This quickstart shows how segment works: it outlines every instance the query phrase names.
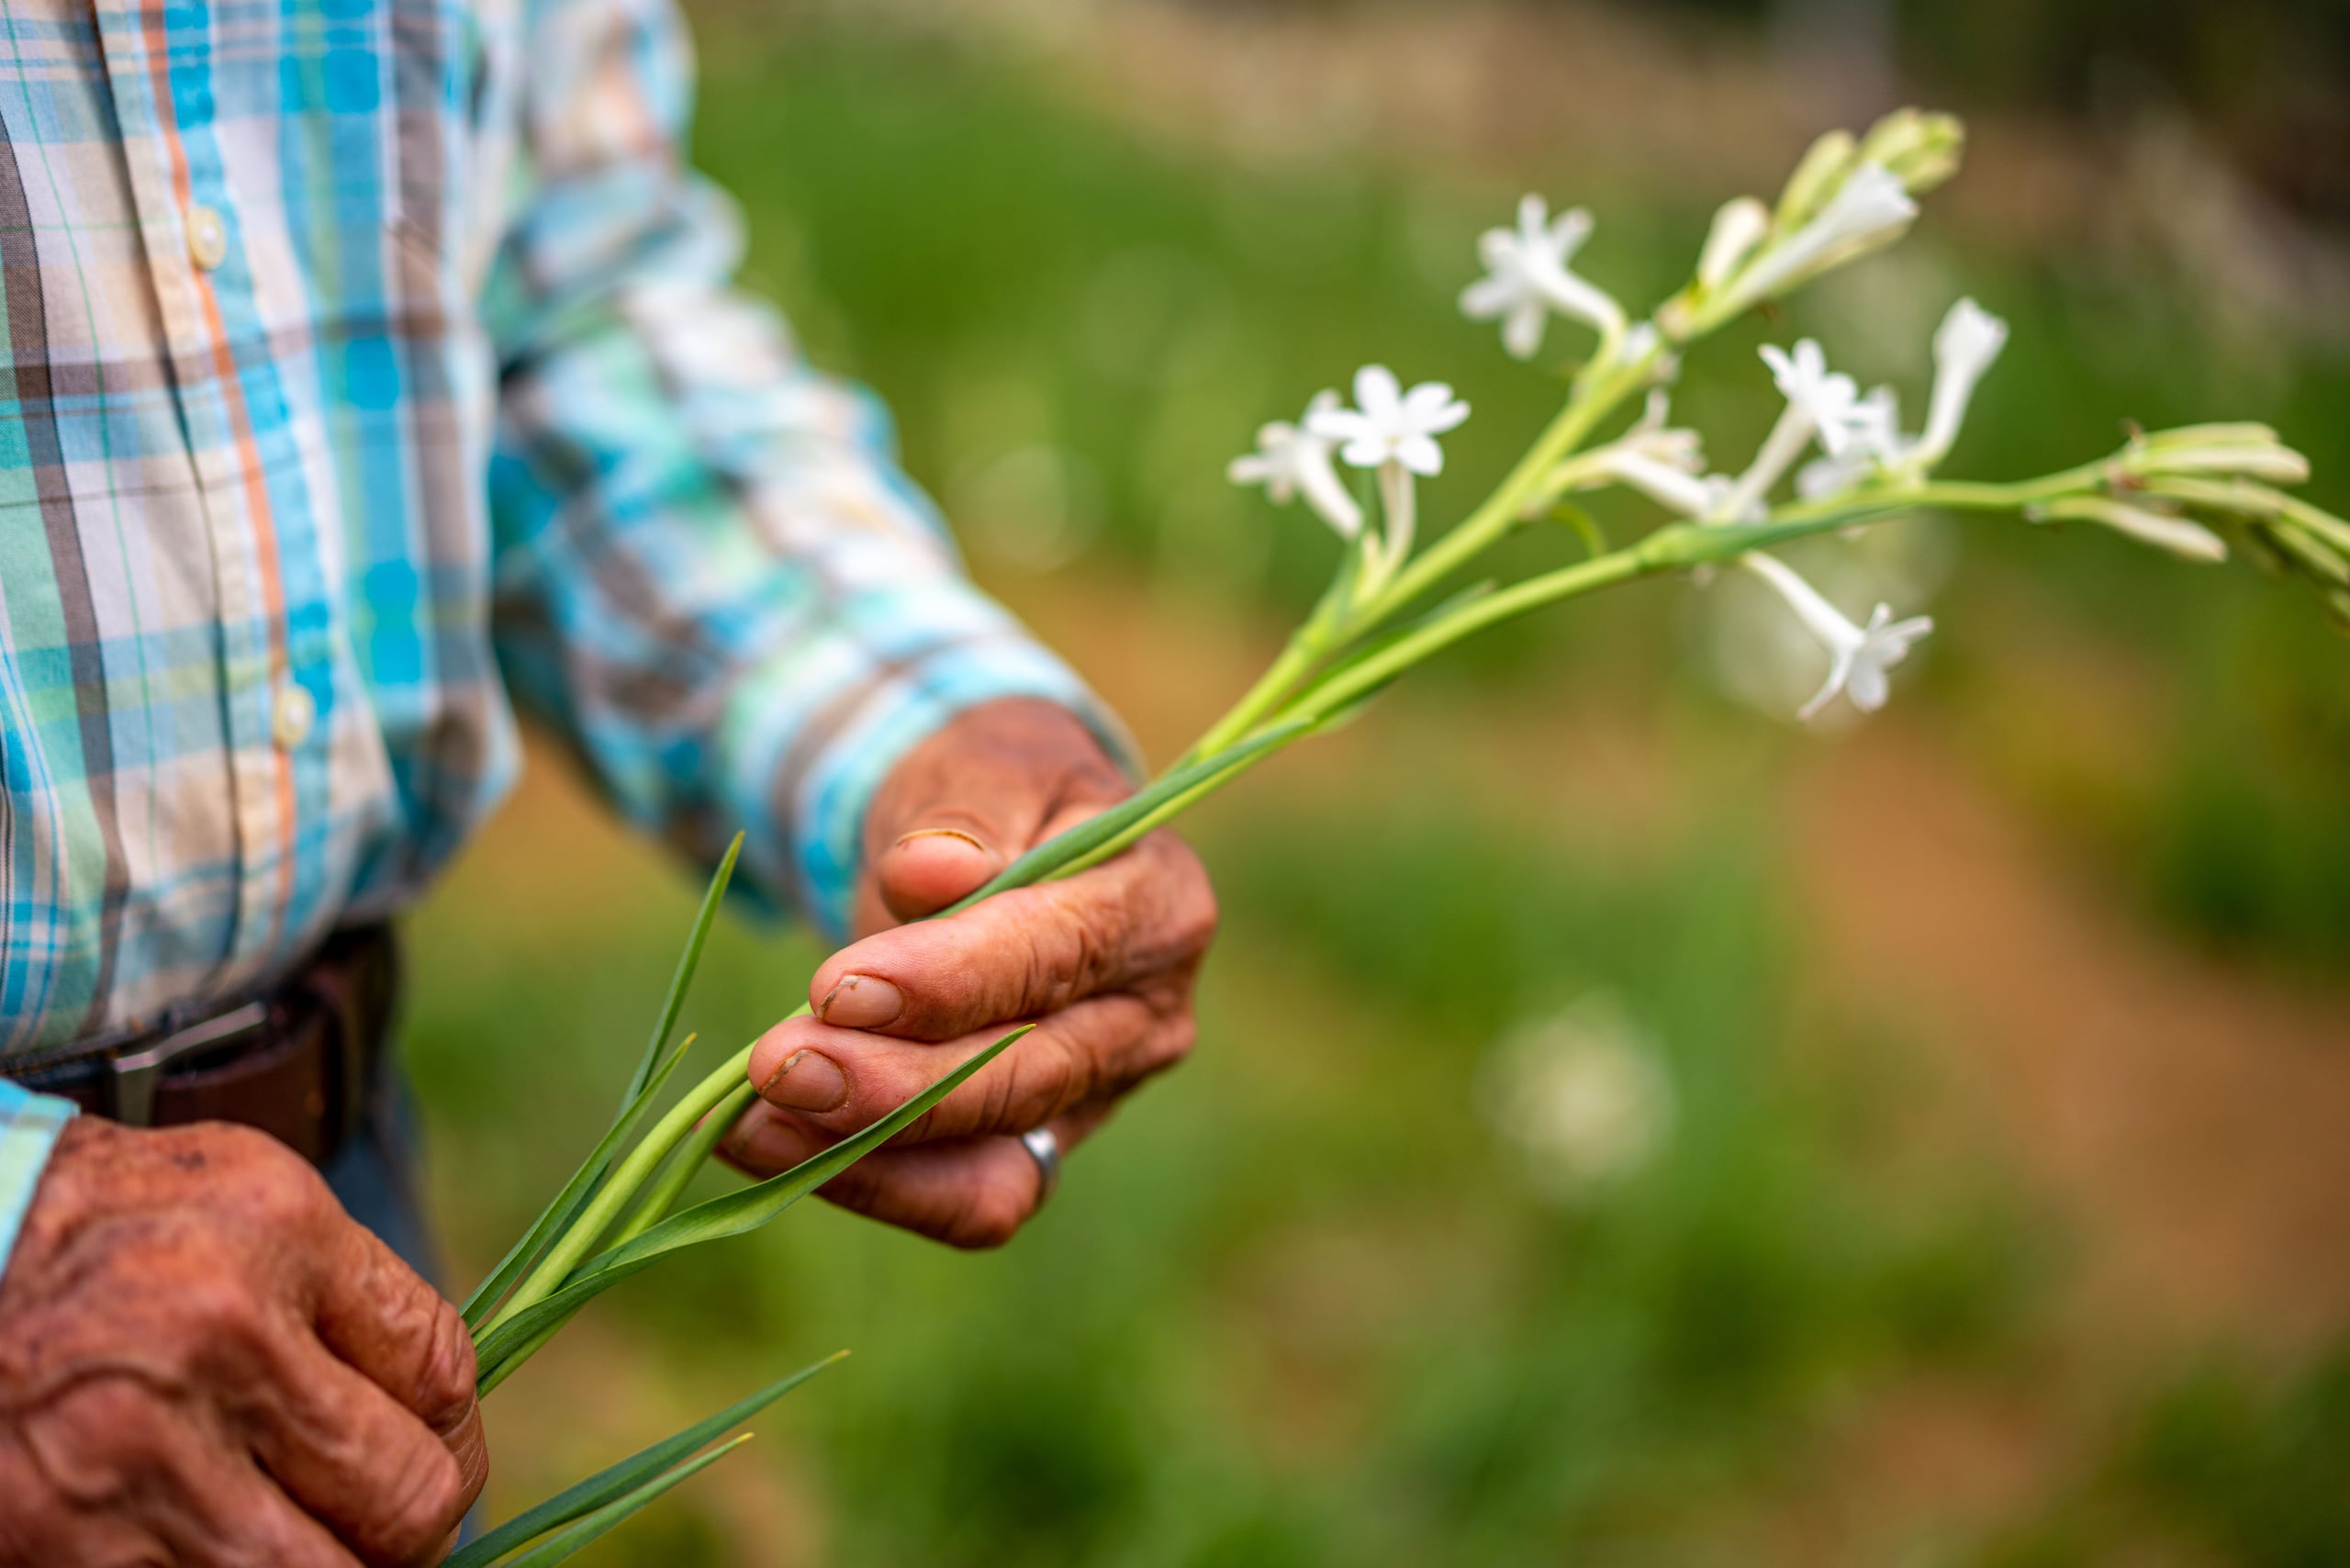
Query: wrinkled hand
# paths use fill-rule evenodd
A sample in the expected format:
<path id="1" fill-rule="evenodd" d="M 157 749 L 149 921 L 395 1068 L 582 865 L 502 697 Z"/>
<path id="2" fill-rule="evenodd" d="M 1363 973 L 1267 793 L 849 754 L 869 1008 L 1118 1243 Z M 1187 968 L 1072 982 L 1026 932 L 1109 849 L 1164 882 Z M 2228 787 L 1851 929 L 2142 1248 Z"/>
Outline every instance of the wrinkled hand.
<path id="1" fill-rule="evenodd" d="M 1039 1025 L 898 1137 L 828 1185 L 823 1195 L 856 1211 L 964 1248 L 1002 1244 L 1036 1210 L 1040 1176 L 1018 1135 L 1047 1126 L 1069 1150 L 1144 1080 L 1181 1060 L 1192 1045 L 1192 980 L 1215 928 L 1215 902 L 1198 858 L 1173 834 L 1156 833 L 1119 857 L 1071 879 L 1002 894 L 950 919 L 899 925 L 953 904 L 1028 849 L 1125 797 L 1130 786 L 1088 730 L 1069 712 L 1044 702 L 1008 700 L 968 711 L 930 737 L 890 773 L 867 813 L 866 864 L 854 918 L 862 937 L 819 968 L 809 992 L 816 1014 L 778 1024 L 754 1051 L 750 1075 L 762 1094 L 721 1150 L 751 1175 L 771 1175 L 874 1122 L 1023 1020 Z"/>
<path id="2" fill-rule="evenodd" d="M 69 1124 L 53 1153 L 0 1285 L 0 1563 L 11 1568 L 173 1564 L 180 1568 L 343 1568 L 439 1562 L 487 1473 L 471 1343 L 458 1313 L 350 1217 L 308 1163 L 262 1133 L 219 1124 L 142 1132 L 86 1117 Z"/>

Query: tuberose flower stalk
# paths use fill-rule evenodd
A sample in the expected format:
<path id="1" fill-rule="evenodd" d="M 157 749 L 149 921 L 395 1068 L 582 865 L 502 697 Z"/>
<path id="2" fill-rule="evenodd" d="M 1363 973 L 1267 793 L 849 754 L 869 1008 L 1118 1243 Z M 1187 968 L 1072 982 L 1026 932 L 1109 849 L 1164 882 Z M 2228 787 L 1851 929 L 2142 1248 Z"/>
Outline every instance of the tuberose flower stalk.
<path id="1" fill-rule="evenodd" d="M 1830 660 L 1826 681 L 1799 712 L 1807 719 L 1838 695 L 1872 712 L 1890 695 L 1889 673 L 1934 623 L 1880 606 L 1856 623 L 1769 550 L 1932 510 L 2087 525 L 2200 564 L 2226 559 L 2229 539 L 2315 588 L 2331 612 L 2350 626 L 2350 524 L 2279 487 L 2307 479 L 2308 463 L 2259 423 L 2209 424 L 2132 437 L 2118 453 L 2048 475 L 2011 482 L 1951 481 L 1937 476 L 2009 329 L 1969 299 L 1955 305 L 1934 341 L 1936 370 L 1924 431 L 1904 438 L 1890 387 L 1862 397 L 1812 341 L 1762 352 L 1785 406 L 1756 456 L 1737 477 L 1705 473 L 1697 432 L 1666 428 L 1663 392 L 1686 348 L 1745 310 L 1900 238 L 1917 216 L 1915 198 L 1954 172 L 1962 136 L 1954 119 L 1904 109 L 1860 138 L 1831 132 L 1808 152 L 1773 208 L 1742 197 L 1719 211 L 1687 286 L 1639 322 L 1569 266 L 1593 229 L 1580 208 L 1554 219 L 1539 196 L 1480 242 L 1487 274 L 1461 299 L 1471 318 L 1502 320 L 1508 352 L 1530 358 L 1555 315 L 1596 332 L 1598 341 L 1552 422 L 1473 511 L 1422 549 L 1416 478 L 1442 472 L 1442 438 L 1471 413 L 1441 383 L 1410 387 L 1378 364 L 1357 373 L 1352 407 L 1324 392 L 1297 423 L 1270 423 L 1228 475 L 1281 504 L 1301 498 L 1344 543 L 1333 584 L 1269 668 L 1192 748 L 1128 801 L 1030 852 L 943 918 L 1004 890 L 1078 873 L 1112 857 L 1307 734 L 1348 715 L 1413 667 L 1507 620 L 1634 581 L 1742 565 L 1774 588 Z M 590 1159 L 576 1205 L 556 1204 L 468 1305 L 487 1390 L 536 1352 L 591 1295 L 679 1248 L 755 1227 L 891 1136 L 1012 1042 L 1010 1035 L 871 1127 L 783 1175 L 674 1214 L 686 1183 L 752 1098 L 746 1046 L 680 1097 L 609 1170 Z M 1668 518 L 1640 539 L 1527 577 L 1430 601 L 1493 545 L 1554 510 L 1565 493 L 1606 486 L 1622 487 L 1662 506 Z M 1376 528 L 1336 473 L 1339 461 L 1373 473 L 1381 512 Z M 607 1139 L 614 1142 L 659 1085 L 649 1054 L 634 1097 Z M 1650 408 L 1628 431 L 1594 445 L 1606 423 L 1644 392 Z M 722 866 L 678 979 L 682 987 L 726 874 Z M 1796 495 L 1772 498 L 1793 470 Z"/>

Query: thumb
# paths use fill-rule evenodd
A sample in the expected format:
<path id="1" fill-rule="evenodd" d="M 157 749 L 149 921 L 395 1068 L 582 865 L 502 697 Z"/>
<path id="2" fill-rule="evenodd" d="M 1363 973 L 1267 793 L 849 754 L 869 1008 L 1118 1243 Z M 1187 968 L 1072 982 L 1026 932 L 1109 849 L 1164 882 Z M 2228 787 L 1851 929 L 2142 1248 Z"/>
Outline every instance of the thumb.
<path id="1" fill-rule="evenodd" d="M 1042 700 L 1007 699 L 958 713 L 892 767 L 865 816 L 865 877 L 855 906 L 859 935 L 934 913 L 975 890 L 1045 838 L 1058 815 L 1125 796 L 1125 776 L 1075 713 Z"/>
<path id="2" fill-rule="evenodd" d="M 866 867 L 854 913 L 858 935 L 934 913 L 976 890 L 1045 836 L 1058 817 L 1119 799 L 1128 790 L 1124 776 L 1081 720 L 1066 709 L 1036 700 L 1015 699 L 981 705 L 958 715 L 910 752 L 886 778 L 866 816 Z"/>
<path id="3" fill-rule="evenodd" d="M 957 809 L 947 813 L 957 821 L 910 828 L 883 852 L 875 865 L 875 890 L 890 916 L 899 922 L 912 921 L 949 906 L 977 890 L 1003 869 L 1011 857 L 1000 846 L 1003 835 L 990 824 L 973 822 L 968 809 Z"/>

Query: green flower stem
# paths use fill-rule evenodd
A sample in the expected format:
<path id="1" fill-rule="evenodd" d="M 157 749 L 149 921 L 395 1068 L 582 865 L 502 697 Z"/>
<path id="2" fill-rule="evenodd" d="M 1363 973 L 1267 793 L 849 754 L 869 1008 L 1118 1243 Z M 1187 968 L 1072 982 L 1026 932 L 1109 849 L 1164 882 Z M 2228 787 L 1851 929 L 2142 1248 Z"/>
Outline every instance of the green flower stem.
<path id="1" fill-rule="evenodd" d="M 1285 700 L 1298 682 L 1318 664 L 1328 651 L 1319 637 L 1307 635 L 1314 629 L 1310 625 L 1291 640 L 1282 652 L 1242 698 L 1184 754 L 1185 760 L 1194 760 L 1225 749 L 1250 732 Z"/>
<path id="2" fill-rule="evenodd" d="M 678 1148 L 648 1187 L 644 1198 L 613 1238 L 614 1247 L 631 1240 L 667 1216 L 681 1194 L 725 1136 L 757 1097 L 756 1091 L 745 1078 L 705 1117 L 691 1135 Z"/>
<path id="3" fill-rule="evenodd" d="M 1368 698 L 1406 670 L 1483 630 L 1565 599 L 1660 573 L 1730 561 L 1754 550 L 1924 508 L 2007 512 L 2098 487 L 2111 473 L 2108 459 L 2036 479 L 2006 484 L 1941 482 L 1887 485 L 1776 510 L 1760 522 L 1729 525 L 1681 521 L 1660 529 L 1640 543 L 1484 594 L 1300 689 L 1298 684 L 1324 656 L 1323 638 L 1301 635 L 1188 756 L 1202 757 L 1244 746 L 1238 755 L 1139 812 L 1112 834 L 1058 856 L 1048 842 L 985 892 L 1073 874 L 1107 860 L 1290 743 Z M 726 1129 L 751 1102 L 747 1046 L 673 1106 L 615 1170 L 610 1180 L 481 1332 L 485 1334 L 561 1288 L 633 1200 L 638 1205 L 611 1244 L 628 1243 L 659 1222 Z M 1619 367 L 1566 409 L 1528 457 L 1483 506 L 1361 609 L 1356 637 L 1472 555 L 1515 521 L 1518 507 L 1648 371 L 1646 364 Z M 511 1358 L 499 1374 L 520 1363 L 543 1338 Z M 1162 787 L 1185 767 L 1181 764 L 1158 780 Z"/>
<path id="4" fill-rule="evenodd" d="M 1528 500 L 1539 492 L 1558 465 L 1574 454 L 1600 422 L 1647 381 L 1662 353 L 1660 349 L 1636 361 L 1612 366 L 1575 391 L 1565 408 L 1496 489 L 1466 520 L 1434 543 L 1362 608 L 1361 629 L 1375 628 L 1494 543 L 1521 521 Z"/>
<path id="5" fill-rule="evenodd" d="M 552 1294 L 589 1254 L 599 1238 L 608 1229 L 672 1150 L 692 1134 L 696 1123 L 728 1099 L 745 1080 L 752 1047 L 747 1045 L 676 1103 L 622 1160 L 596 1196 L 514 1291 L 498 1311 L 476 1334 L 476 1341 L 523 1310 Z M 792 1016 L 809 1011 L 804 1003 Z"/>
<path id="6" fill-rule="evenodd" d="M 1373 693 L 1407 669 L 1483 629 L 1552 603 L 1667 568 L 1667 564 L 1649 560 L 1644 547 L 1630 547 L 1530 578 L 1474 600 L 1460 610 L 1398 640 L 1378 653 L 1343 668 L 1305 692 L 1280 716 L 1285 722 L 1322 722 Z"/>
<path id="7" fill-rule="evenodd" d="M 1558 466 L 1578 449 L 1600 421 L 1646 380 L 1659 356 L 1653 353 L 1636 362 L 1611 366 L 1587 385 L 1580 386 L 1552 423 L 1506 478 L 1470 517 L 1436 542 L 1362 604 L 1339 612 L 1338 630 L 1353 637 L 1373 630 L 1510 531 Z M 1295 695 L 1300 682 L 1346 639 L 1308 635 L 1318 628 L 1310 622 L 1234 707 L 1185 756 L 1192 759 L 1230 747 Z"/>

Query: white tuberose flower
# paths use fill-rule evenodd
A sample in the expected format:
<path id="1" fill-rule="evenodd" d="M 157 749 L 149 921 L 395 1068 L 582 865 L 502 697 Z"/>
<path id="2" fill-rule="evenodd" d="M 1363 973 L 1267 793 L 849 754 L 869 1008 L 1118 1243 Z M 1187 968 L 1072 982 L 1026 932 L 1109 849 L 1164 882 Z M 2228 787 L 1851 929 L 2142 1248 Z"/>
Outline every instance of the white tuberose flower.
<path id="1" fill-rule="evenodd" d="M 1795 479 L 1797 495 L 1807 501 L 1840 494 L 1873 476 L 1880 468 L 1898 465 L 1912 447 L 1900 431 L 1897 395 L 1892 386 L 1879 386 L 1858 402 L 1848 423 L 1852 436 L 1842 456 L 1819 458 L 1799 469 Z"/>
<path id="2" fill-rule="evenodd" d="M 1358 372 L 1354 385 L 1358 408 L 1319 407 L 1309 413 L 1305 428 L 1310 434 L 1339 446 L 1343 461 L 1354 466 L 1375 469 L 1391 461 L 1416 474 L 1434 476 L 1441 472 L 1444 458 L 1436 437 L 1460 425 L 1471 411 L 1446 383 L 1422 383 L 1404 392 L 1395 375 L 1383 365 L 1369 365 Z"/>
<path id="3" fill-rule="evenodd" d="M 1859 433 L 1875 416 L 1864 413 L 1852 377 L 1828 370 L 1823 351 L 1815 340 L 1797 342 L 1792 353 L 1766 344 L 1760 351 L 1787 404 L 1749 467 L 1721 496 L 1718 507 L 1710 514 L 1716 521 L 1742 521 L 1756 514 L 1780 477 L 1815 439 L 1833 460 L 1852 450 Z"/>
<path id="4" fill-rule="evenodd" d="M 1829 371 L 1822 348 L 1815 339 L 1798 341 L 1791 353 L 1766 343 L 1759 351 L 1791 409 L 1807 419 L 1821 447 L 1832 456 L 1841 456 L 1855 434 L 1860 398 L 1855 382 L 1850 375 Z"/>
<path id="5" fill-rule="evenodd" d="M 1907 459 L 1921 467 L 1930 467 L 1946 455 L 1954 443 L 1975 387 L 2004 348 L 2009 335 L 2007 324 L 1966 297 L 1956 301 L 1937 330 L 1933 343 L 1936 372 L 1926 428 L 1919 442 L 1907 454 Z"/>
<path id="6" fill-rule="evenodd" d="M 1906 657 L 1913 644 L 1932 631 L 1932 619 L 1920 616 L 1895 622 L 1889 604 L 1878 603 L 1865 627 L 1854 624 L 1796 573 L 1774 557 L 1757 551 L 1741 557 L 1744 564 L 1770 582 L 1831 655 L 1831 670 L 1818 692 L 1798 711 L 1798 718 L 1808 722 L 1841 691 L 1864 713 L 1881 710 L 1889 696 L 1888 670 Z"/>
<path id="7" fill-rule="evenodd" d="M 1592 232 L 1593 221 L 1586 209 L 1573 208 L 1551 221 L 1543 197 L 1529 194 L 1521 200 L 1516 229 L 1488 230 L 1480 239 L 1480 255 L 1490 274 L 1467 287 L 1460 298 L 1460 308 L 1471 319 L 1502 319 L 1505 346 L 1513 357 L 1528 360 L 1539 351 L 1550 312 L 1585 322 L 1611 340 L 1625 328 L 1624 310 L 1606 293 L 1572 273 L 1567 264 Z"/>
<path id="8" fill-rule="evenodd" d="M 1315 417 L 1340 407 L 1337 393 L 1325 390 L 1310 403 L 1303 425 L 1276 420 L 1259 429 L 1257 453 L 1235 458 L 1227 467 L 1227 477 L 1236 485 L 1261 484 L 1272 501 L 1285 506 L 1302 492 L 1311 508 L 1342 537 L 1352 541 L 1361 532 L 1362 510 L 1336 473 L 1332 461 L 1334 443 L 1310 429 Z"/>
<path id="9" fill-rule="evenodd" d="M 1856 168 L 1817 216 L 1780 244 L 1763 250 L 1737 279 L 1736 295 L 1742 303 L 1774 296 L 1835 263 L 1892 241 L 1915 218 L 1918 210 L 1902 179 L 1878 163 L 1867 162 Z"/>

